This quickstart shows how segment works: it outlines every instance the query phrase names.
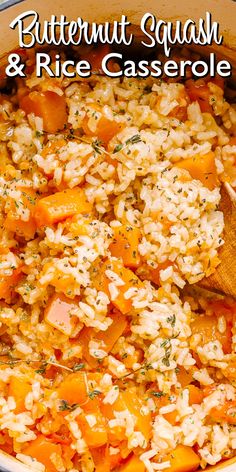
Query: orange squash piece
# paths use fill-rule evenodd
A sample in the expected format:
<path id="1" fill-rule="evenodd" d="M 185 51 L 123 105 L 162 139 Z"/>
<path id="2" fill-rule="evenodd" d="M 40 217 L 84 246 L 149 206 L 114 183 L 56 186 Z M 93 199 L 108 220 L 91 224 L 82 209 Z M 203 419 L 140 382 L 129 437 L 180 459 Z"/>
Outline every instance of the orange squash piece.
<path id="1" fill-rule="evenodd" d="M 124 283 L 123 285 L 117 286 L 118 294 L 114 300 L 111 300 L 112 304 L 123 314 L 128 313 L 132 308 L 132 303 L 131 299 L 126 299 L 124 295 L 128 289 L 133 287 L 138 289 L 143 287 L 141 280 L 129 269 L 124 267 L 121 261 L 113 259 L 115 260 L 108 260 L 96 266 L 94 266 L 92 276 L 94 286 L 97 290 L 105 292 L 110 299 L 111 297 L 109 287 L 111 280 L 107 276 L 105 271 L 110 270 L 117 274 L 117 275 Z"/>
<path id="2" fill-rule="evenodd" d="M 31 393 L 31 385 L 24 379 L 17 377 L 12 376 L 10 379 L 8 394 L 8 395 L 13 397 L 15 401 L 16 405 L 16 407 L 14 411 L 16 414 L 26 411 L 25 404 L 25 398 L 30 391 Z"/>
<path id="3" fill-rule="evenodd" d="M 49 133 L 55 133 L 60 130 L 62 130 L 67 122 L 66 100 L 64 95 L 61 96 L 56 93 L 51 91 L 41 92 L 33 91 L 23 97 L 20 101 L 20 107 L 25 111 L 26 115 L 32 113 L 36 116 L 43 118 L 43 126 L 45 131 Z"/>
<path id="4" fill-rule="evenodd" d="M 58 151 L 67 144 L 66 140 L 63 138 L 59 138 L 61 139 L 57 139 L 50 141 L 47 142 L 46 146 L 44 146 L 41 152 L 42 157 L 46 158 L 48 155 L 57 153 L 57 151 Z"/>
<path id="5" fill-rule="evenodd" d="M 31 442 L 24 450 L 23 448 L 23 453 L 30 456 L 40 462 L 45 466 L 45 472 L 58 472 L 54 465 L 50 459 L 51 455 L 57 453 L 61 458 L 62 454 L 62 449 L 59 444 L 55 444 L 47 440 L 43 435 L 39 435 L 36 439 Z"/>
<path id="6" fill-rule="evenodd" d="M 158 411 L 163 407 L 170 404 L 170 401 L 169 396 L 166 395 L 156 389 L 156 385 L 152 384 L 146 393 L 154 402 L 157 410 Z M 179 414 L 178 414 L 177 410 L 176 410 L 171 411 L 171 412 L 163 414 L 163 416 L 167 421 L 173 425 L 177 424 Z"/>
<path id="7" fill-rule="evenodd" d="M 122 457 L 120 452 L 118 452 L 115 454 L 110 455 L 109 460 L 110 458 L 110 469 L 112 472 L 115 468 L 116 471 L 118 467 L 122 462 Z"/>
<path id="8" fill-rule="evenodd" d="M 76 404 L 81 405 L 87 401 L 89 397 L 88 396 L 87 378 L 85 373 L 81 371 L 69 374 L 62 382 L 57 391 L 58 392 L 58 396 L 61 400 L 65 400 L 67 402 L 71 405 Z"/>
<path id="9" fill-rule="evenodd" d="M 228 144 L 231 146 L 232 146 L 236 145 L 236 136 L 232 136 L 234 137 L 231 137 Z"/>
<path id="10" fill-rule="evenodd" d="M 41 199 L 37 202 L 34 215 L 38 227 L 42 226 L 51 225 L 57 223 L 66 219 L 78 213 L 83 214 L 90 213 L 92 209 L 91 205 L 87 200 L 84 191 L 80 188 L 75 188 L 71 189 L 68 189 L 61 192 L 57 192 Z"/>
<path id="11" fill-rule="evenodd" d="M 185 159 L 180 161 L 175 164 L 176 167 L 187 170 L 190 174 L 193 179 L 200 180 L 204 186 L 212 190 L 219 184 L 217 174 L 215 162 L 215 158 L 214 153 L 211 151 L 204 155 L 197 155 L 191 158 Z"/>
<path id="12" fill-rule="evenodd" d="M 5 431 L 1 431 L 0 434 L 0 438 L 1 450 L 10 455 L 14 455 L 13 440 L 13 438 L 10 438 L 8 433 L 6 429 L 3 430 Z"/>
<path id="13" fill-rule="evenodd" d="M 95 336 L 96 339 L 103 342 L 104 348 L 105 351 L 109 353 L 112 349 L 116 342 L 125 330 L 128 324 L 126 317 L 124 317 L 121 313 L 117 312 L 117 313 L 108 316 L 113 320 L 113 321 L 106 331 L 99 331 Z"/>
<path id="14" fill-rule="evenodd" d="M 219 341 L 222 345 L 223 353 L 227 354 L 231 353 L 231 349 L 232 335 L 230 324 L 226 324 L 226 331 L 222 334 L 218 329 L 218 320 L 216 316 L 199 315 L 195 319 L 191 324 L 192 335 L 199 334 L 201 337 L 200 345 L 204 345 L 211 341 Z"/>
<path id="15" fill-rule="evenodd" d="M 105 117 L 101 117 L 101 118 L 98 123 L 97 127 L 97 131 L 96 133 L 98 137 L 98 139 L 102 141 L 102 143 L 106 144 L 117 134 L 124 128 L 123 124 L 110 120 Z"/>
<path id="16" fill-rule="evenodd" d="M 12 275 L 6 276 L 0 276 L 0 299 L 8 300 L 12 298 L 15 292 L 15 290 L 16 286 L 22 277 L 23 276 L 22 272 L 22 268 L 23 266 L 20 267 L 16 269 L 14 269 Z"/>
<path id="17" fill-rule="evenodd" d="M 171 464 L 169 468 L 166 469 L 165 468 L 166 472 L 193 472 L 197 470 L 200 464 L 200 460 L 199 456 L 195 453 L 191 447 L 186 446 L 182 445 L 178 445 L 175 450 L 172 451 L 170 455 L 165 460 L 169 460 Z"/>
<path id="18" fill-rule="evenodd" d="M 209 101 L 210 97 L 210 90 L 209 88 L 203 79 L 195 80 L 190 79 L 186 81 L 186 89 L 190 99 L 193 102 L 197 101 L 199 104 L 201 111 L 201 112 L 205 112 L 212 113 L 212 108 Z"/>
<path id="19" fill-rule="evenodd" d="M 151 433 L 151 414 L 142 415 L 140 410 L 143 405 L 141 400 L 138 396 L 134 388 L 130 388 L 123 391 L 121 391 L 116 401 L 112 405 L 108 404 L 101 404 L 101 410 L 105 417 L 110 420 L 114 418 L 114 411 L 122 411 L 127 410 L 134 416 L 136 421 L 135 426 L 135 430 L 141 432 L 147 441 L 150 439 Z M 121 441 L 126 439 L 124 433 L 123 427 L 113 427 L 111 433 L 111 437 L 115 440 L 119 440 Z"/>
<path id="20" fill-rule="evenodd" d="M 102 342 L 102 348 L 105 352 L 109 353 L 112 349 L 118 339 L 122 334 L 125 330 L 128 324 L 126 318 L 120 313 L 116 313 L 114 314 L 109 314 L 109 316 L 113 321 L 106 331 L 100 331 L 96 333 L 94 329 L 85 327 L 83 329 L 79 334 L 78 340 L 82 347 L 83 351 L 83 355 L 86 360 L 91 366 L 96 367 L 97 365 L 97 360 L 89 354 L 89 343 L 92 339 L 95 341 Z"/>
<path id="21" fill-rule="evenodd" d="M 193 378 L 192 374 L 188 371 L 182 366 L 180 366 L 178 367 L 177 378 L 178 382 L 180 383 L 183 388 L 184 388 L 190 384 L 193 380 Z"/>
<path id="22" fill-rule="evenodd" d="M 141 432 L 147 441 L 150 439 L 151 433 L 151 415 L 149 412 L 146 416 L 141 413 L 141 408 L 143 404 L 141 400 L 138 396 L 134 389 L 130 388 L 122 392 L 123 399 L 127 407 L 127 408 L 130 412 L 132 414 L 136 417 L 136 424 L 135 429 L 137 429 L 137 431 L 141 431 Z"/>
<path id="23" fill-rule="evenodd" d="M 8 213 L 8 214 L 5 220 L 5 228 L 9 230 L 10 231 L 15 232 L 18 236 L 23 237 L 27 240 L 33 239 L 36 229 L 36 224 L 33 218 L 31 218 L 27 221 L 24 221 L 20 219 L 16 219 L 15 215 Z"/>
<path id="24" fill-rule="evenodd" d="M 101 413 L 99 409 L 91 414 L 92 418 L 94 418 L 95 424 L 90 426 L 90 425 L 86 418 L 87 415 L 83 413 L 77 416 L 76 420 L 82 432 L 83 437 L 85 441 L 90 448 L 95 448 L 100 447 L 107 444 L 108 438 L 107 431 L 104 418 Z"/>
<path id="25" fill-rule="evenodd" d="M 70 337 L 76 325 L 77 317 L 72 315 L 71 312 L 72 309 L 78 307 L 74 300 L 71 300 L 61 294 L 55 294 L 50 301 L 45 311 L 45 321 L 53 327 L 57 329 L 64 334 Z"/>
<path id="26" fill-rule="evenodd" d="M 198 404 L 202 403 L 204 397 L 202 392 L 199 388 L 194 385 L 191 384 L 184 388 L 188 389 L 189 393 L 189 405 Z"/>
<path id="27" fill-rule="evenodd" d="M 174 264 L 170 261 L 168 260 L 164 262 L 159 264 L 156 268 L 153 268 L 147 264 L 143 264 L 139 267 L 137 271 L 137 275 L 139 275 L 142 280 L 148 280 L 158 286 L 160 286 L 161 282 L 160 279 L 160 270 L 164 270 L 173 265 Z"/>
<path id="28" fill-rule="evenodd" d="M 146 469 L 144 463 L 140 460 L 138 456 L 133 455 L 120 467 L 119 467 L 118 471 L 121 472 L 145 472 Z"/>
<path id="29" fill-rule="evenodd" d="M 177 411 L 175 410 L 172 411 L 168 413 L 164 414 L 163 415 L 163 416 L 168 422 L 174 426 L 178 422 L 179 418 L 179 415 Z"/>
<path id="30" fill-rule="evenodd" d="M 120 392 L 118 397 L 114 403 L 112 405 L 108 404 L 101 403 L 100 407 L 102 412 L 104 416 L 107 420 L 111 420 L 115 418 L 114 413 L 114 411 L 123 411 L 127 409 L 127 406 L 125 400 L 123 396 L 123 392 Z M 125 440 L 125 431 L 123 427 L 121 426 L 114 426 L 116 427 L 109 428 L 108 435 L 109 440 L 111 443 Z"/>
<path id="31" fill-rule="evenodd" d="M 102 144 L 106 145 L 111 139 L 123 129 L 123 125 L 113 120 L 113 121 L 104 116 L 103 116 L 99 118 L 97 122 L 96 131 L 92 131 L 89 126 L 88 124 L 89 118 L 85 116 L 82 126 L 84 131 L 86 135 L 91 136 L 97 137 L 100 142 L 101 140 L 101 144 Z"/>
<path id="32" fill-rule="evenodd" d="M 142 349 L 137 348 L 133 353 L 127 353 L 127 354 L 123 359 L 123 356 L 121 356 L 121 359 L 122 361 L 128 369 L 132 369 L 133 365 L 137 363 L 142 363 L 143 361 L 143 353 Z"/>
<path id="33" fill-rule="evenodd" d="M 220 405 L 211 409 L 209 413 L 210 418 L 214 421 L 217 422 L 225 422 L 229 424 L 236 425 L 236 401 L 227 401 L 222 405 Z"/>
<path id="34" fill-rule="evenodd" d="M 83 120 L 82 127 L 86 135 L 90 136 L 97 137 L 101 144 L 102 145 L 107 145 L 110 140 L 124 128 L 124 124 L 110 119 L 103 115 L 99 115 L 103 113 L 99 105 L 94 103 L 89 106 L 94 110 L 94 113 L 98 112 L 96 123 L 96 130 L 92 130 L 89 125 L 89 115 L 86 115 Z"/>
<path id="35" fill-rule="evenodd" d="M 91 451 L 94 463 L 96 472 L 110 472 L 111 468 L 110 458 L 109 453 L 109 447 L 107 446 L 100 446 L 102 447 L 92 448 Z"/>
<path id="36" fill-rule="evenodd" d="M 114 227 L 113 230 L 114 235 L 113 237 L 113 241 L 109 247 L 112 256 L 117 257 L 121 257 L 123 261 L 125 267 L 136 268 L 140 265 L 140 256 L 138 250 L 138 246 L 140 242 L 141 238 L 141 233 L 139 228 L 134 227 L 127 225 L 123 225 L 118 227 Z"/>

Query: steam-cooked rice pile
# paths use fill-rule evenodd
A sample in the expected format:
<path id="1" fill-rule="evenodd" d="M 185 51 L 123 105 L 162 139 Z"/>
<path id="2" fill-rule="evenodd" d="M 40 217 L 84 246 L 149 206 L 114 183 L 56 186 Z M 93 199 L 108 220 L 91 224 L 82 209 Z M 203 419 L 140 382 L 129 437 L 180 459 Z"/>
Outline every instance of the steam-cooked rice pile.
<path id="1" fill-rule="evenodd" d="M 223 243 L 223 214 L 219 211 L 220 182 L 227 181 L 236 186 L 235 156 L 236 110 L 224 100 L 222 88 L 214 81 L 203 84 L 208 93 L 205 102 L 191 99 L 190 85 L 162 81 L 130 79 L 119 80 L 96 76 L 84 81 L 37 79 L 33 74 L 11 95 L 1 97 L 0 111 L 1 163 L 0 190 L 1 194 L 0 291 L 1 298 L 0 447 L 38 471 L 152 471 L 161 470 L 179 472 L 178 460 L 192 471 L 199 465 L 214 464 L 233 455 L 236 448 L 235 341 L 235 303 L 231 300 L 206 298 L 203 292 L 186 289 L 186 284 L 194 284 L 212 273 L 219 262 L 218 249 Z M 48 115 L 35 111 L 41 98 L 36 94 L 36 106 L 25 99 L 32 90 L 52 99 Z M 49 123 L 59 120 L 66 99 L 68 122 L 59 132 Z M 54 93 L 61 99 L 53 109 Z"/>

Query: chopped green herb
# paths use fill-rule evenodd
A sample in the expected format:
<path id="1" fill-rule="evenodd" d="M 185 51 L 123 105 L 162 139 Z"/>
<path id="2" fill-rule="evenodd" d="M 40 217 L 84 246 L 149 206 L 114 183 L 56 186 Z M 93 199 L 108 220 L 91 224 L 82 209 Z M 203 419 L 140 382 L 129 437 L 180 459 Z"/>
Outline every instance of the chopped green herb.
<path id="1" fill-rule="evenodd" d="M 160 391 L 152 391 L 151 393 L 154 397 L 159 398 L 160 398 L 166 395 L 164 392 Z"/>
<path id="2" fill-rule="evenodd" d="M 116 145 L 113 151 L 113 155 L 114 154 L 118 152 L 123 148 L 123 144 L 122 143 L 117 145 Z"/>
<path id="3" fill-rule="evenodd" d="M 133 144 L 141 142 L 141 138 L 140 135 L 137 134 L 133 136 L 127 140 L 126 140 L 125 144 L 126 142 L 126 145 L 131 144 Z"/>
<path id="4" fill-rule="evenodd" d="M 92 141 L 92 147 L 95 151 L 96 152 L 99 154 L 102 154 L 102 150 L 100 146 L 102 145 L 102 141 L 97 139 L 97 141 L 96 139 L 93 143 Z"/>
<path id="5" fill-rule="evenodd" d="M 84 369 L 85 368 L 85 364 L 83 363 L 79 363 L 81 364 L 75 364 L 73 367 L 73 371 L 76 372 Z"/>
<path id="6" fill-rule="evenodd" d="M 88 393 L 89 398 L 92 400 L 101 394 L 101 391 L 95 389 L 95 390 L 92 391 Z"/>
<path id="7" fill-rule="evenodd" d="M 172 315 L 167 318 L 167 322 L 171 324 L 172 327 L 174 327 L 176 322 L 176 315 L 174 314 Z"/>
<path id="8" fill-rule="evenodd" d="M 61 400 L 61 405 L 59 406 L 59 410 L 62 411 L 74 411 L 78 406 L 78 404 L 74 404 L 70 405 L 66 400 Z"/>

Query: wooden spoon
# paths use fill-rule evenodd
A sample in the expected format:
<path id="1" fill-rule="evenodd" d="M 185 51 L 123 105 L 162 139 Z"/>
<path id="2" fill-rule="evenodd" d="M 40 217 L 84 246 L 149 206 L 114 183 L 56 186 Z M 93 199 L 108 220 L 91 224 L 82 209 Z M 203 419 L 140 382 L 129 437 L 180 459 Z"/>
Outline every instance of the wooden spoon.
<path id="1" fill-rule="evenodd" d="M 223 212 L 225 225 L 224 232 L 224 244 L 219 251 L 219 257 L 221 262 L 212 275 L 202 280 L 198 285 L 208 290 L 232 296 L 236 298 L 236 193 L 228 183 L 226 183 L 222 187 L 221 194 L 220 210 Z"/>

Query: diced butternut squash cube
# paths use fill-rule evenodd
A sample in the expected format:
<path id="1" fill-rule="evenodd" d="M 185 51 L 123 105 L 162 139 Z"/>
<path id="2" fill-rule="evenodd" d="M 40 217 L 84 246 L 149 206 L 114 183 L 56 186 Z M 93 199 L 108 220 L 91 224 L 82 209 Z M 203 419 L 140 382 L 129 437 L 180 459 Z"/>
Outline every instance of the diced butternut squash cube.
<path id="1" fill-rule="evenodd" d="M 96 332 L 94 329 L 85 327 L 79 334 L 78 340 L 82 347 L 83 356 L 90 365 L 95 367 L 97 364 L 97 360 L 90 355 L 89 348 L 89 343 L 92 339 L 101 343 L 101 349 L 108 353 L 110 352 L 118 339 L 122 334 L 126 328 L 128 323 L 125 317 L 120 313 L 110 314 L 109 316 L 113 321 L 106 331 L 102 331 Z"/>
<path id="2" fill-rule="evenodd" d="M 43 198 L 38 201 L 36 206 L 34 215 L 38 226 L 52 225 L 59 222 L 71 217 L 76 214 L 86 214 L 91 212 L 92 208 L 91 204 L 87 200 L 83 190 L 80 188 L 76 188 L 72 189 L 68 189 L 61 192 L 56 193 Z"/>
<path id="3" fill-rule="evenodd" d="M 36 116 L 43 118 L 43 126 L 45 131 L 49 133 L 55 133 L 60 130 L 62 130 L 67 122 L 66 100 L 64 95 L 61 96 L 54 92 L 50 91 L 43 92 L 33 91 L 23 97 L 20 101 L 20 107 L 25 111 L 26 115 L 32 113 Z"/>
<path id="4" fill-rule="evenodd" d="M 225 422 L 229 424 L 236 425 L 236 401 L 225 401 L 224 404 L 214 407 L 210 410 L 209 415 L 212 420 L 216 422 L 221 422 L 219 423 Z"/>
<path id="5" fill-rule="evenodd" d="M 138 396 L 134 388 L 130 388 L 123 391 L 121 391 L 116 401 L 112 405 L 108 404 L 101 404 L 101 410 L 105 417 L 109 419 L 109 420 L 114 419 L 114 411 L 118 411 L 121 412 L 127 410 L 134 416 L 135 420 L 135 431 L 138 431 L 142 433 L 145 440 L 148 441 L 151 435 L 151 416 L 149 412 L 147 415 L 142 414 L 142 410 L 141 408 L 143 405 L 142 400 Z M 114 437 L 118 440 L 125 440 L 125 433 L 124 428 L 115 426 L 111 431 Z"/>
<path id="6" fill-rule="evenodd" d="M 202 403 L 203 399 L 203 394 L 201 390 L 196 386 L 192 384 L 191 384 L 186 387 L 186 388 L 189 392 L 189 405 L 198 404 Z"/>
<path id="7" fill-rule="evenodd" d="M 90 116 L 91 115 L 87 114 L 84 119 L 82 125 L 85 135 L 97 137 L 100 142 L 101 140 L 101 145 L 105 145 L 117 134 L 123 129 L 124 125 L 114 120 L 112 120 L 103 115 L 102 116 L 102 111 L 100 107 L 96 104 L 90 104 L 91 108 L 94 109 L 93 115 L 95 115 L 97 111 L 97 117 L 95 121 L 96 129 L 92 129 L 90 125 Z"/>
<path id="8" fill-rule="evenodd" d="M 100 447 L 106 444 L 108 439 L 106 427 L 104 418 L 98 408 L 97 411 L 90 414 L 86 414 L 82 413 L 78 415 L 76 419 L 82 432 L 83 437 L 87 445 L 91 448 L 95 448 Z"/>
<path id="9" fill-rule="evenodd" d="M 5 220 L 5 228 L 10 231 L 15 232 L 18 236 L 23 237 L 27 240 L 33 239 L 36 229 L 36 224 L 33 218 L 31 218 L 27 221 L 24 221 L 18 218 L 17 218 L 12 214 L 8 213 L 8 214 Z"/>
<path id="10" fill-rule="evenodd" d="M 193 179 L 200 180 L 204 186 L 212 190 L 219 184 L 218 180 L 214 153 L 211 151 L 204 155 L 197 155 L 191 158 L 184 159 L 179 162 L 175 164 L 176 167 L 187 170 L 190 174 Z"/>
<path id="11" fill-rule="evenodd" d="M 44 146 L 41 152 L 42 157 L 46 158 L 48 155 L 55 154 L 62 148 L 67 144 L 67 142 L 64 138 L 60 138 L 60 139 L 51 140 L 47 142 L 46 146 Z"/>
<path id="12" fill-rule="evenodd" d="M 230 325 L 226 323 L 226 329 L 224 333 L 221 333 L 218 328 L 218 320 L 216 316 L 201 315 L 196 317 L 194 321 L 191 324 L 192 335 L 199 334 L 200 336 L 199 345 L 201 346 L 206 344 L 210 342 L 219 341 L 222 345 L 223 350 L 225 354 L 229 354 L 231 352 L 232 334 Z"/>
<path id="13" fill-rule="evenodd" d="M 0 276 L 0 299 L 9 300 L 14 296 L 16 286 L 21 279 L 23 275 L 22 272 L 22 267 L 18 268 L 13 270 L 13 271 L 12 275 L 6 276 Z"/>
<path id="14" fill-rule="evenodd" d="M 187 386 L 193 381 L 193 377 L 191 372 L 186 370 L 183 366 L 179 366 L 178 368 L 177 377 L 178 382 L 180 383 L 183 388 Z"/>
<path id="15" fill-rule="evenodd" d="M 8 395 L 13 397 L 15 401 L 16 405 L 14 412 L 18 414 L 19 413 L 26 411 L 25 403 L 25 399 L 28 393 L 32 390 L 30 385 L 25 379 L 17 377 L 12 376 L 10 379 L 8 394 Z"/>
<path id="16" fill-rule="evenodd" d="M 121 472 L 145 472 L 146 468 L 145 467 L 144 462 L 141 461 L 138 456 L 132 455 L 132 457 L 127 460 L 124 464 L 119 467 L 118 471 Z"/>
<path id="17" fill-rule="evenodd" d="M 70 337 L 76 325 L 77 317 L 70 312 L 78 306 L 74 301 L 69 299 L 63 295 L 55 294 L 50 301 L 45 311 L 45 318 L 46 322 L 50 324 L 53 327 L 57 329 L 64 334 Z"/>
<path id="18" fill-rule="evenodd" d="M 115 227 L 113 229 L 114 236 L 113 237 L 113 241 L 109 247 L 112 256 L 117 257 L 121 257 L 123 261 L 125 267 L 136 268 L 140 265 L 140 256 L 138 250 L 138 246 L 140 242 L 141 238 L 141 233 L 139 228 L 134 227 L 126 225 Z"/>
<path id="19" fill-rule="evenodd" d="M 200 464 L 200 460 L 199 456 L 195 453 L 191 447 L 186 446 L 182 445 L 178 445 L 175 450 L 173 450 L 169 456 L 167 458 L 170 462 L 171 466 L 166 469 L 165 468 L 166 472 L 193 472 L 197 470 Z"/>
<path id="20" fill-rule="evenodd" d="M 151 425 L 151 417 L 150 413 L 144 414 L 142 413 L 142 409 L 143 403 L 133 388 L 129 388 L 122 392 L 123 398 L 128 410 L 136 417 L 136 423 L 135 428 L 137 431 L 141 431 L 144 437 L 147 441 L 150 439 L 152 426 Z"/>
<path id="21" fill-rule="evenodd" d="M 111 467 L 111 462 L 109 452 L 109 447 L 110 446 L 106 445 L 104 446 L 98 447 L 91 449 L 91 451 L 95 467 L 96 472 L 109 472 L 112 470 Z"/>
<path id="22" fill-rule="evenodd" d="M 186 89 L 190 99 L 193 102 L 197 101 L 199 104 L 202 113 L 203 112 L 207 112 L 212 113 L 212 108 L 210 104 L 210 90 L 207 84 L 206 83 L 203 79 L 195 80 L 190 79 L 186 81 Z"/>
<path id="23" fill-rule="evenodd" d="M 71 405 L 76 404 L 81 405 L 87 401 L 89 397 L 88 398 L 88 393 L 87 378 L 85 373 L 81 371 L 69 374 L 62 382 L 57 391 L 58 392 L 58 396 L 61 400 L 65 400 L 67 402 Z"/>
<path id="24" fill-rule="evenodd" d="M 153 268 L 147 264 L 143 264 L 139 267 L 137 271 L 137 275 L 142 279 L 140 280 L 148 280 L 154 284 L 159 286 L 161 282 L 160 277 L 160 271 L 164 270 L 173 265 L 174 264 L 170 261 L 168 260 L 164 262 L 159 264 L 156 268 Z"/>
<path id="25" fill-rule="evenodd" d="M 110 299 L 113 305 L 123 314 L 128 313 L 132 308 L 132 301 L 130 298 L 126 298 L 125 294 L 130 288 L 139 289 L 144 287 L 140 279 L 129 269 L 124 267 L 122 263 L 117 259 L 107 260 L 107 261 L 100 264 L 96 267 L 94 265 L 92 277 L 94 285 L 97 290 L 105 292 Z M 118 278 L 118 284 L 116 284 L 116 281 L 112 282 L 112 271 Z M 116 293 L 112 296 L 112 288 L 111 283 Z"/>
<path id="26" fill-rule="evenodd" d="M 62 449 L 59 444 L 55 444 L 48 440 L 42 435 L 39 435 L 35 440 L 31 441 L 27 447 L 23 449 L 23 453 L 33 458 L 42 463 L 45 467 L 45 472 L 58 472 L 52 461 L 50 457 L 54 454 L 57 454 L 60 458 L 62 454 Z"/>

